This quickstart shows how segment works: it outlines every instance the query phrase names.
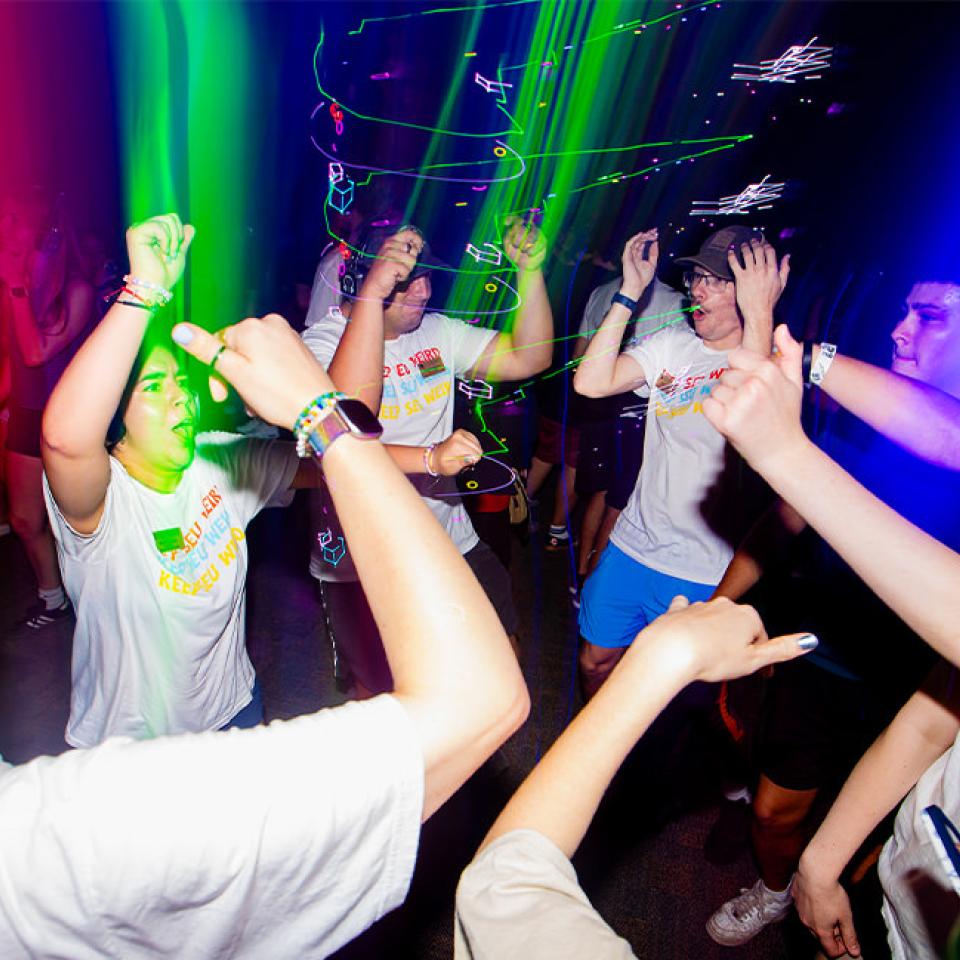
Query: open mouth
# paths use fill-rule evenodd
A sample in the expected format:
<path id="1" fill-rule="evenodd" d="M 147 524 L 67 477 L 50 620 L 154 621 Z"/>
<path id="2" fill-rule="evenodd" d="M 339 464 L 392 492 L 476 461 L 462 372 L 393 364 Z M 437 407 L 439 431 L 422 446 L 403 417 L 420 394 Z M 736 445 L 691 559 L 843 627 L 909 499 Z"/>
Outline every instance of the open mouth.
<path id="1" fill-rule="evenodd" d="M 196 432 L 196 425 L 195 421 L 191 419 L 187 419 L 180 422 L 171 429 L 183 439 L 191 441 L 195 438 Z"/>

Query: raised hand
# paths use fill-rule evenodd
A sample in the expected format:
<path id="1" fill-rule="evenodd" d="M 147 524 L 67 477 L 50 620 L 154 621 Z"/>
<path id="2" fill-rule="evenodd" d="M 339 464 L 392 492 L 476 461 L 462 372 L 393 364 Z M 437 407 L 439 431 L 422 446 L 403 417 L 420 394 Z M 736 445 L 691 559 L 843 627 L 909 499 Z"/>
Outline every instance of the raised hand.
<path id="1" fill-rule="evenodd" d="M 502 243 L 505 254 L 519 270 L 534 271 L 541 269 L 547 252 L 546 237 L 533 222 L 524 222 L 520 217 L 513 217 L 508 223 L 508 228 Z"/>
<path id="2" fill-rule="evenodd" d="M 790 257 L 786 254 L 778 264 L 775 250 L 766 240 L 755 238 L 739 247 L 744 266 L 740 265 L 740 259 L 734 249 L 728 251 L 727 260 L 735 280 L 737 303 L 745 319 L 757 313 L 772 315 L 772 311 L 786 285 L 790 270 Z"/>
<path id="3" fill-rule="evenodd" d="M 173 339 L 201 362 L 210 364 L 215 360 L 216 373 L 234 386 L 249 408 L 267 422 L 290 429 L 305 406 L 321 394 L 334 391 L 335 387 L 326 372 L 286 321 L 278 315 L 273 314 L 260 318 L 250 318 L 212 334 L 192 324 L 182 323 L 173 328 Z"/>
<path id="4" fill-rule="evenodd" d="M 623 276 L 622 293 L 632 299 L 638 299 L 654 277 L 658 261 L 659 251 L 658 230 L 654 228 L 637 233 L 629 239 L 625 245 L 622 258 Z"/>
<path id="5" fill-rule="evenodd" d="M 764 466 L 786 456 L 807 441 L 800 422 L 800 412 L 802 400 L 802 346 L 794 340 L 784 324 L 774 330 L 774 339 L 778 354 L 773 358 L 764 358 L 750 351 L 739 349 L 729 354 L 730 366 L 703 404 L 703 413 L 714 427 L 727 438 L 758 472 L 764 472 Z"/>
<path id="6" fill-rule="evenodd" d="M 161 286 L 171 291 L 184 272 L 186 255 L 195 234 L 194 226 L 182 224 L 178 214 L 172 213 L 151 218 L 128 228 L 126 238 L 131 277 Z"/>
<path id="7" fill-rule="evenodd" d="M 475 465 L 481 458 L 483 454 L 482 448 L 476 436 L 464 429 L 457 429 L 445 440 L 437 445 L 432 454 L 434 470 L 444 476 L 455 476 L 465 468 Z"/>
<path id="8" fill-rule="evenodd" d="M 826 880 L 817 879 L 804 872 L 802 865 L 794 881 L 793 896 L 798 915 L 803 923 L 817 938 L 826 956 L 833 958 L 848 955 L 859 958 L 861 952 L 853 921 L 851 906 L 847 893 L 836 879 Z"/>
<path id="9" fill-rule="evenodd" d="M 385 241 L 378 252 L 361 288 L 360 298 L 387 299 L 393 292 L 396 286 L 404 282 L 412 272 L 423 249 L 424 241 L 420 233 L 411 227 L 399 231 Z"/>
<path id="10" fill-rule="evenodd" d="M 768 640 L 759 616 L 752 607 L 736 604 L 724 598 L 690 605 L 685 597 L 679 596 L 672 601 L 669 610 L 640 633 L 625 657 L 630 657 L 630 651 L 656 645 L 663 650 L 657 655 L 677 669 L 685 682 L 699 680 L 715 682 L 748 675 L 773 664 L 796 658 L 814 648 L 818 641 L 810 635 L 795 634 Z"/>

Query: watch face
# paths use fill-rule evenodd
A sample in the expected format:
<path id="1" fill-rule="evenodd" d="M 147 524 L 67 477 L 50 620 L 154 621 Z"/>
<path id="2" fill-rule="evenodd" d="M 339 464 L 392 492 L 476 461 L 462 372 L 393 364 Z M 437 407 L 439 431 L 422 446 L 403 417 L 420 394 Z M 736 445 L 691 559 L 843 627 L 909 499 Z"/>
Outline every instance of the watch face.
<path id="1" fill-rule="evenodd" d="M 376 416 L 359 400 L 344 399 L 339 401 L 338 406 L 340 410 L 350 422 L 356 432 L 373 437 L 378 437 L 382 434 L 383 428 Z"/>

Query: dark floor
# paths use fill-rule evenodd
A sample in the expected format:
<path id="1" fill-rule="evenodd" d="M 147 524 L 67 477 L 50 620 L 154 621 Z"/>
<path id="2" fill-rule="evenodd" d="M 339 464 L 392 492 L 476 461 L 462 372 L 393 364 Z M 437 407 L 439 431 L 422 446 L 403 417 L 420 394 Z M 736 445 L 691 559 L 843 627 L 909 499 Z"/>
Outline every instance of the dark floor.
<path id="1" fill-rule="evenodd" d="M 643 958 L 748 958 L 812 958 L 812 942 L 795 919 L 766 930 L 744 948 L 717 947 L 705 934 L 704 922 L 718 904 L 755 880 L 745 841 L 734 846 L 737 855 L 729 866 L 708 863 L 702 848 L 720 812 L 719 773 L 723 765 L 717 737 L 702 723 L 686 723 L 683 716 L 667 717 L 630 759 L 610 792 L 575 862 L 585 890 L 603 915 Z M 407 903 L 337 955 L 341 958 L 448 958 L 452 956 L 452 902 L 457 876 L 507 796 L 563 728 L 577 704 L 574 699 L 576 627 L 567 595 L 569 559 L 563 554 L 546 554 L 536 533 L 526 547 L 515 540 L 512 570 L 522 625 L 523 665 L 533 700 L 530 720 L 504 749 L 507 762 L 486 768 L 424 827 L 418 866 Z M 268 718 L 289 717 L 338 702 L 316 594 L 306 571 L 306 525 L 302 503 L 284 511 L 267 511 L 250 528 L 249 627 L 250 650 L 261 680 Z M 62 736 L 68 712 L 70 625 L 51 627 L 41 634 L 19 635 L 12 625 L 33 599 L 30 575 L 19 543 L 10 535 L 0 539 L 0 751 L 14 763 L 66 749 Z"/>

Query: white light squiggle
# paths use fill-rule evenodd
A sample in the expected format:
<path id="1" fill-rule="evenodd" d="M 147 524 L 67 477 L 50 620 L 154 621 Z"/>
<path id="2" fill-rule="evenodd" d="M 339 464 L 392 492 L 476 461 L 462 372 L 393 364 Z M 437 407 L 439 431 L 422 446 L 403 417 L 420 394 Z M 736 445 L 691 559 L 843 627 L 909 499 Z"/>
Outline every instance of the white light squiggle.
<path id="1" fill-rule="evenodd" d="M 774 200 L 780 199 L 786 182 L 768 183 L 770 175 L 766 175 L 759 183 L 750 184 L 738 194 L 722 197 L 717 201 L 694 201 L 690 216 L 742 215 L 751 208 L 768 209 Z"/>
<path id="2" fill-rule="evenodd" d="M 809 80 L 820 79 L 820 74 L 812 75 L 816 72 L 830 67 L 833 48 L 828 46 L 815 46 L 816 36 L 802 46 L 796 45 L 791 46 L 776 59 L 762 61 L 758 64 L 745 64 L 735 63 L 734 67 L 745 72 L 734 72 L 730 79 L 737 80 L 765 82 L 794 83 L 798 77 Z"/>

